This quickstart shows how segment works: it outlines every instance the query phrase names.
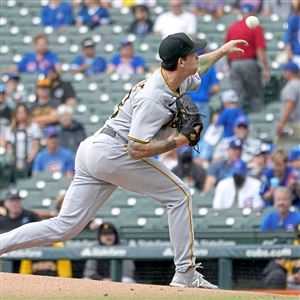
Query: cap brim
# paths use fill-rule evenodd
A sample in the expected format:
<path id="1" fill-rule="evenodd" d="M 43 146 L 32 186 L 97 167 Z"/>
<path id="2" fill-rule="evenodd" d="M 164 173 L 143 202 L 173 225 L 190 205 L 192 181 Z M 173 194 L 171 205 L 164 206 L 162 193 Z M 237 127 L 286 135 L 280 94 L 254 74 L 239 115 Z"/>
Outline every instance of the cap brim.
<path id="1" fill-rule="evenodd" d="M 194 42 L 194 46 L 192 50 L 189 52 L 192 53 L 197 52 L 202 50 L 203 49 L 207 46 L 207 41 L 203 40 L 199 40 L 199 41 Z"/>

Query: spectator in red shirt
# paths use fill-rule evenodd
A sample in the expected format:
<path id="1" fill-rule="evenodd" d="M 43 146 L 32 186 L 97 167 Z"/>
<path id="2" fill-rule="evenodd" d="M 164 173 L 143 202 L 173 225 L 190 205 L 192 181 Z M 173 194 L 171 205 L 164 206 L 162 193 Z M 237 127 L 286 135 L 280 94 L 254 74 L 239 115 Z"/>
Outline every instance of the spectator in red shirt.
<path id="1" fill-rule="evenodd" d="M 225 38 L 225 41 L 233 40 L 237 38 L 246 40 L 250 46 L 241 46 L 245 52 L 238 55 L 229 53 L 228 58 L 231 70 L 230 76 L 234 90 L 236 90 L 244 110 L 261 111 L 263 104 L 263 83 L 261 79 L 261 66 L 262 68 L 264 81 L 267 82 L 270 80 L 270 74 L 265 49 L 266 51 L 266 43 L 264 37 L 264 31 L 261 25 L 253 29 L 248 28 L 244 20 L 253 12 L 253 6 L 250 4 L 241 5 L 243 15 L 243 19 L 232 24 L 229 28 Z"/>

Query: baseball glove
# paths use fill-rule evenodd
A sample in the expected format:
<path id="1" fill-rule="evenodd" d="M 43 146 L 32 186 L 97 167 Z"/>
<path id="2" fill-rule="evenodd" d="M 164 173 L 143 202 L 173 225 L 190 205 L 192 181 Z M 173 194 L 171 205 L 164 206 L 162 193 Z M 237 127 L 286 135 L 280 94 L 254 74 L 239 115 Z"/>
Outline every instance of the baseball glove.
<path id="1" fill-rule="evenodd" d="M 200 139 L 200 137 L 203 127 L 199 110 L 195 104 L 187 94 L 183 94 L 176 99 L 177 115 L 176 125 L 177 131 L 188 138 L 190 146 L 196 146 Z M 199 133 L 195 129 L 196 126 L 200 126 Z"/>

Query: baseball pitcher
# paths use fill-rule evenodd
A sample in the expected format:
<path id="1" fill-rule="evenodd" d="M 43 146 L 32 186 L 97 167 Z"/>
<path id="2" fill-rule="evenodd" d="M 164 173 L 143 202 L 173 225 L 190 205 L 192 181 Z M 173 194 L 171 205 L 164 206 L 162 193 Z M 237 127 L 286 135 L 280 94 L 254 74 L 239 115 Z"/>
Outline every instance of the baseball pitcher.
<path id="1" fill-rule="evenodd" d="M 176 271 L 170 286 L 205 288 L 215 289 L 219 287 L 205 280 L 195 264 L 194 237 L 192 215 L 192 201 L 189 187 L 166 167 L 152 157 L 187 144 L 194 146 L 199 142 L 202 124 L 198 110 L 185 93 L 197 88 L 200 83 L 200 75 L 208 70 L 211 65 L 229 53 L 244 53 L 238 46 L 248 44 L 243 40 L 230 41 L 214 51 L 198 57 L 197 52 L 207 46 L 205 41 L 194 41 L 184 33 L 175 33 L 163 39 L 159 47 L 159 55 L 162 61 L 161 67 L 154 72 L 151 77 L 137 84 L 122 100 L 115 111 L 102 128 L 82 142 L 78 149 L 75 162 L 75 176 L 66 194 L 62 207 L 58 216 L 44 221 L 27 224 L 4 234 L 0 235 L 0 253 L 30 247 L 48 245 L 55 242 L 69 240 L 81 231 L 118 186 L 128 190 L 149 196 L 167 206 L 170 238 L 174 251 L 174 260 Z"/>

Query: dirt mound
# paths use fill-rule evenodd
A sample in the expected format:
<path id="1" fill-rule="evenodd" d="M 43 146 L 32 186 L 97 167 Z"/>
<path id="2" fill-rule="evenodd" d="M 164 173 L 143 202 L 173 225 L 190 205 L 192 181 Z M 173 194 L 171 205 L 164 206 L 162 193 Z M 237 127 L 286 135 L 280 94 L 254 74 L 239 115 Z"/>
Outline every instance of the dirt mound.
<path id="1" fill-rule="evenodd" d="M 0 273 L 1 291 L 1 299 L 9 297 L 20 297 L 23 299 L 32 299 L 40 297 L 46 297 L 53 298 L 58 297 L 65 298 L 69 297 L 84 298 L 92 297 L 103 298 L 101 297 L 120 299 L 124 298 L 133 299 L 148 299 L 152 297 L 158 299 L 174 299 L 180 296 L 186 299 L 217 299 L 293 299 L 297 298 L 291 297 L 269 295 L 253 293 L 218 290 L 217 291 L 197 289 L 175 288 L 164 286 L 160 286 L 140 284 L 129 284 L 104 281 L 97 281 L 78 279 L 71 279 L 43 276 L 25 275 L 6 273 Z M 243 297 L 248 294 L 247 298 Z"/>

